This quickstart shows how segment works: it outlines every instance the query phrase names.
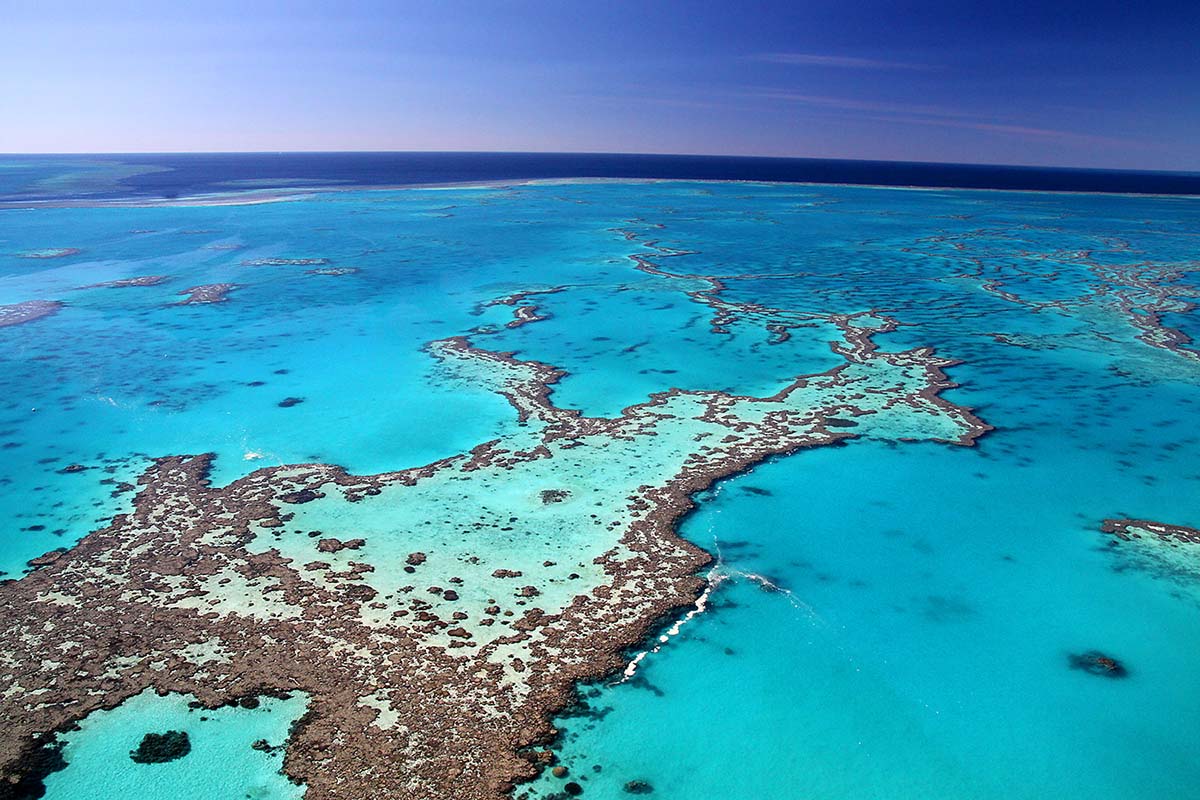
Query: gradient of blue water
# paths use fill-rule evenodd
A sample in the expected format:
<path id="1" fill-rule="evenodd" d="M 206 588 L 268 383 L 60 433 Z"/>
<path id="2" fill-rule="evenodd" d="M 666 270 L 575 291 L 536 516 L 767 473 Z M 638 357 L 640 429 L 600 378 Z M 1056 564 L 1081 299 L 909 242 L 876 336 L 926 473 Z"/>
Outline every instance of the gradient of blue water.
<path id="1" fill-rule="evenodd" d="M 473 315 L 474 304 L 517 290 L 565 285 L 565 291 L 536 298 L 551 320 L 504 332 L 486 342 L 569 370 L 553 394 L 559 403 L 606 415 L 672 385 L 770 394 L 792 376 L 835 366 L 825 328 L 799 329 L 785 345 L 770 345 L 762 326 L 738 323 L 728 337 L 707 332 L 710 310 L 681 294 L 679 283 L 637 273 L 627 255 L 645 250 L 611 229 L 629 229 L 698 254 L 660 262 L 666 269 L 726 275 L 729 297 L 803 311 L 843 313 L 883 307 L 907 325 L 878 339 L 886 350 L 926 344 L 966 362 L 950 371 L 963 386 L 949 394 L 998 427 L 973 449 L 863 441 L 774 461 L 708 492 L 683 533 L 721 555 L 726 575 L 711 608 L 644 664 L 638 679 L 586 697 L 591 713 L 562 718 L 558 755 L 590 797 L 623 797 L 626 780 L 648 780 L 659 796 L 820 797 L 1200 797 L 1200 764 L 1191 746 L 1200 732 L 1200 610 L 1194 590 L 1126 566 L 1097 530 L 1105 516 L 1134 516 L 1200 526 L 1200 372 L 1184 358 L 1137 342 L 1127 322 L 1098 302 L 1072 314 L 1035 313 L 986 292 L 967 274 L 976 253 L 1028 299 L 1078 298 L 1095 279 L 1069 257 L 1038 264 L 1059 274 L 1054 282 L 1022 274 L 1023 253 L 1086 250 L 1120 235 L 1133 250 L 1095 255 L 1116 263 L 1193 259 L 1200 200 L 714 184 L 680 182 L 335 194 L 308 201 L 235 207 L 4 210 L 0 220 L 0 302 L 60 298 L 70 304 L 55 317 L 0 331 L 3 450 L 3 564 L 13 577 L 33 555 L 71 543 L 126 501 L 100 480 L 134 474 L 147 456 L 215 450 L 221 482 L 262 465 L 319 459 L 369 471 L 413 465 L 466 449 L 514 426 L 511 410 L 497 397 L 444 381 L 421 348 L 426 341 L 504 319 L 502 310 Z M 1129 666 L 1130 677 L 1115 681 L 1068 669 L 1069 652 L 1108 651 Z M 363 271 L 338 277 L 304 275 L 305 266 L 244 267 L 241 261 L 263 257 L 319 257 Z M 183 287 L 217 281 L 244 283 L 225 305 L 169 307 Z M 70 291 L 73 286 L 143 274 L 177 276 L 158 287 Z M 47 247 L 79 247 L 79 256 L 35 262 L 11 254 Z M 547 798 L 564 783 L 548 775 L 523 791 Z M 993 332 L 1036 338 L 1039 350 L 1001 344 Z M 765 574 L 788 592 L 767 593 L 740 573 Z M 70 462 L 98 468 L 66 476 L 56 471 Z"/>

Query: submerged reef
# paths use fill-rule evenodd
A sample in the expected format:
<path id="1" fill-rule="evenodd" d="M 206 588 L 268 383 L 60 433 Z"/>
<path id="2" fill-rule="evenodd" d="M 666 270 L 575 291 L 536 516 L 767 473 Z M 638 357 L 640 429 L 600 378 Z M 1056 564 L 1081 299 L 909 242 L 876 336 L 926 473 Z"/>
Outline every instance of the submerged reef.
<path id="1" fill-rule="evenodd" d="M 1200 548 L 1200 529 L 1147 520 L 1127 519 L 1105 519 L 1102 525 L 1102 530 L 1126 541 L 1141 540 L 1157 541 L 1168 546 L 1193 545 Z M 1200 559 L 1200 550 L 1195 555 Z"/>
<path id="2" fill-rule="evenodd" d="M 0 305 L 0 327 L 13 326 L 37 320 L 55 314 L 65 305 L 59 301 L 32 300 L 8 305 Z"/>
<path id="3" fill-rule="evenodd" d="M 329 267 L 327 268 L 318 268 L 305 271 L 305 274 L 312 275 L 339 276 L 359 273 L 361 269 L 354 267 Z"/>
<path id="4" fill-rule="evenodd" d="M 0 798 L 18 800 L 42 798 L 46 793 L 45 779 L 52 774 L 66 768 L 67 764 L 62 754 L 65 743 L 51 735 L 41 736 L 27 748 L 28 755 L 23 760 L 21 773 L 8 775 L 6 781 L 0 783 Z"/>
<path id="5" fill-rule="evenodd" d="M 160 284 L 170 280 L 170 276 L 158 275 L 150 275 L 109 281 L 77 287 L 81 290 L 100 288 L 119 288 L 152 286 Z"/>
<path id="6" fill-rule="evenodd" d="M 1099 651 L 1094 650 L 1078 654 L 1069 654 L 1068 663 L 1072 669 L 1083 671 L 1096 676 L 1112 678 L 1123 678 L 1128 676 L 1128 671 L 1118 660 Z"/>
<path id="7" fill-rule="evenodd" d="M 1034 349 L 1069 345 L 1080 348 L 1101 346 L 1107 349 L 1127 342 L 1126 330 L 1135 331 L 1134 341 L 1165 351 L 1182 360 L 1172 371 L 1159 367 L 1158 373 L 1173 372 L 1193 381 L 1200 364 L 1200 351 L 1187 333 L 1166 321 L 1196 310 L 1197 287 L 1181 282 L 1198 273 L 1200 261 L 1186 260 L 1162 262 L 1146 259 L 1128 262 L 1123 259 L 1143 255 L 1129 239 L 1111 236 L 1078 248 L 1051 250 L 1013 250 L 1012 234 L 985 228 L 971 232 L 927 237 L 916 247 L 904 247 L 904 251 L 940 256 L 949 251 L 971 263 L 970 269 L 947 280 L 970 280 L 995 297 L 1034 312 L 1089 319 L 1091 329 L 1086 336 L 1062 335 L 1040 337 L 994 333 L 997 342 Z M 1041 296 L 1066 274 L 1087 281 L 1087 289 L 1078 295 L 1048 299 Z M 1008 249 L 994 248 L 994 240 L 1007 239 Z M 1041 230 L 1057 232 L 1053 227 Z"/>
<path id="8" fill-rule="evenodd" d="M 258 267 L 259 266 L 323 266 L 330 263 L 329 259 L 317 257 L 315 258 L 291 258 L 272 257 L 266 258 L 248 259 L 241 262 L 242 266 Z"/>
<path id="9" fill-rule="evenodd" d="M 1200 529 L 1148 520 L 1119 518 L 1104 520 L 1101 527 L 1103 532 L 1112 536 L 1110 547 L 1118 558 L 1116 570 L 1134 569 L 1174 583 L 1200 603 Z"/>
<path id="10" fill-rule="evenodd" d="M 82 253 L 81 249 L 68 247 L 69 248 L 46 248 L 24 251 L 16 254 L 17 257 L 28 259 L 51 259 L 68 257 Z"/>
<path id="11" fill-rule="evenodd" d="M 209 483 L 210 454 L 161 457 L 140 477 L 132 508 L 21 579 L 0 585 L 0 636 L 22 645 L 0 654 L 0 781 L 18 782 L 35 767 L 43 738 L 146 690 L 189 693 L 209 708 L 265 693 L 305 691 L 312 700 L 287 745 L 283 771 L 315 800 L 365 796 L 499 798 L 550 761 L 550 753 L 528 751 L 556 735 L 550 717 L 573 702 L 577 683 L 622 670 L 625 654 L 673 610 L 694 604 L 706 586 L 698 571 L 711 557 L 674 530 L 696 493 L 767 458 L 864 436 L 970 445 L 990 427 L 940 394 L 953 386 L 942 370 L 954 363 L 925 348 L 881 353 L 871 336 L 898 324 L 880 313 L 799 316 L 723 300 L 718 280 L 682 275 L 695 288 L 688 296 L 713 308 L 715 333 L 737 318 L 788 328 L 818 318 L 842 334 L 830 347 L 842 361 L 823 373 L 798 376 L 767 397 L 678 389 L 660 392 L 612 417 L 591 417 L 553 403 L 550 390 L 566 373 L 548 364 L 481 347 L 487 329 L 431 342 L 426 348 L 446 377 L 502 394 L 523 423 L 515 432 L 427 465 L 371 475 L 352 475 L 332 464 L 303 464 L 260 469 L 221 488 Z M 516 295 L 500 299 L 520 326 L 545 319 Z M 638 269 L 677 279 L 646 256 L 636 256 Z M 625 791 L 649 794 L 650 784 L 636 780 Z"/>
<path id="12" fill-rule="evenodd" d="M 136 763 L 143 764 L 153 764 L 170 762 L 186 756 L 191 750 L 190 738 L 186 732 L 173 730 L 162 733 L 147 733 L 143 738 L 135 750 L 130 752 L 130 759 Z"/>

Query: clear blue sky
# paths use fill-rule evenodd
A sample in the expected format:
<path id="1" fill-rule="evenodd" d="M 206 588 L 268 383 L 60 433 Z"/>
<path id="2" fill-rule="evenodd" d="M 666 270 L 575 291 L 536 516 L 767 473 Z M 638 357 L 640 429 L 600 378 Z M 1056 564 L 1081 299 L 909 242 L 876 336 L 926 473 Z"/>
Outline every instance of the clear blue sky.
<path id="1" fill-rule="evenodd" d="M 1200 170 L 1200 2 L 959 1 L 955 2 L 856 1 L 694 2 L 531 0 L 524 2 L 304 2 L 175 0 L 163 2 L 0 0 L 0 152 L 81 152 L 283 150 L 519 150 L 745 154 Z"/>

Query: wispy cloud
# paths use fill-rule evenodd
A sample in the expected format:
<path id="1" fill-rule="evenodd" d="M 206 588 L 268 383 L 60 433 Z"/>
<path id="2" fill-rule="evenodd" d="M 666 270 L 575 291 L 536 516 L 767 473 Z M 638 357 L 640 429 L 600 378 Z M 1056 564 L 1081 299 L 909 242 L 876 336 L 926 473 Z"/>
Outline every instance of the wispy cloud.
<path id="1" fill-rule="evenodd" d="M 1012 117 L 966 110 L 945 105 L 910 103 L 806 93 L 766 87 L 743 87 L 729 90 L 713 90 L 701 97 L 685 98 L 665 95 L 625 94 L 600 95 L 594 94 L 571 94 L 572 98 L 593 103 L 604 103 L 625 107 L 631 104 L 697 110 L 712 113 L 725 111 L 742 113 L 761 106 L 764 100 L 774 104 L 792 104 L 812 108 L 811 118 L 854 120 L 955 129 L 1048 143 L 1094 147 L 1119 147 L 1143 149 L 1157 149 L 1155 145 L 1142 141 L 1028 124 Z"/>
<path id="2" fill-rule="evenodd" d="M 1081 144 L 1113 146 L 1146 146 L 1142 143 L 1118 138 L 1036 126 L 1001 122 L 977 114 L 943 106 L 872 101 L 853 98 L 806 94 L 777 90 L 755 90 L 747 95 L 778 101 L 794 103 L 838 111 L 854 112 L 857 118 L 876 121 L 962 129 L 1049 141 L 1070 142 Z"/>
<path id="3" fill-rule="evenodd" d="M 913 114 L 952 118 L 971 117 L 972 115 L 944 106 L 912 104 L 902 104 L 863 100 L 852 98 L 809 94 L 780 90 L 763 89 L 750 92 L 750 96 L 840 110 L 874 112 L 889 114 Z"/>
<path id="4" fill-rule="evenodd" d="M 666 96 L 580 93 L 570 93 L 563 96 L 569 99 L 582 101 L 617 105 L 622 106 L 631 104 L 638 104 L 660 106 L 674 108 L 687 108 L 705 110 L 712 110 L 730 107 L 729 103 L 719 101 L 715 99 L 692 99 Z"/>
<path id="5" fill-rule="evenodd" d="M 932 126 L 947 127 L 1010 135 L 1025 138 L 1092 145 L 1150 148 L 1146 143 L 1128 139 L 1040 127 L 961 119 L 944 119 L 896 116 L 887 116 L 865 117 L 879 121 Z"/>
<path id="6" fill-rule="evenodd" d="M 935 68 L 929 65 L 858 57 L 810 53 L 775 52 L 758 54 L 751 56 L 752 60 L 779 64 L 865 70 L 900 70 L 923 71 Z"/>

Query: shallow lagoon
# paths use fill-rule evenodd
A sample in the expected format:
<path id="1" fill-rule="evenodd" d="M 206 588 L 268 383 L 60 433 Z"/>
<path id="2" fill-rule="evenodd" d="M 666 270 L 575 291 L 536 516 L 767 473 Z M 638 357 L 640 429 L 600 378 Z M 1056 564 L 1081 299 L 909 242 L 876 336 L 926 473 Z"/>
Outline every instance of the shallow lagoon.
<path id="1" fill-rule="evenodd" d="M 158 696 L 148 690 L 110 711 L 97 712 L 81 722 L 79 731 L 65 734 L 62 755 L 68 767 L 46 778 L 46 800 L 66 800 L 84 797 L 125 797 L 143 800 L 210 800 L 218 797 L 260 800 L 304 797 L 304 787 L 291 784 L 281 773 L 284 745 L 291 724 L 303 714 L 306 700 L 298 694 L 286 700 L 266 697 L 253 709 L 231 706 L 211 710 L 189 706 L 192 698 L 186 695 Z M 162 763 L 137 763 L 130 757 L 147 733 L 165 733 L 169 731 L 182 732 L 188 735 L 190 750 L 185 756 Z M 268 749 L 255 749 L 254 744 L 265 742 Z"/>
<path id="2" fill-rule="evenodd" d="M 320 460 L 367 472 L 427 463 L 514 429 L 513 411 L 497 396 L 448 378 L 423 349 L 427 341 L 506 321 L 508 309 L 476 306 L 517 290 L 565 287 L 530 299 L 549 320 L 500 331 L 486 342 L 568 370 L 554 391 L 557 403 L 603 416 L 671 387 L 768 394 L 793 377 L 837 365 L 824 326 L 794 327 L 782 344 L 752 315 L 711 333 L 712 308 L 687 295 L 695 283 L 639 273 L 628 255 L 642 252 L 670 272 L 723 276 L 726 298 L 793 312 L 848 313 L 882 308 L 905 325 L 876 339 L 885 350 L 924 345 L 965 362 L 949 372 L 963 386 L 950 394 L 997 428 L 974 448 L 862 441 L 776 460 L 709 491 L 682 530 L 722 559 L 714 602 L 623 684 L 585 690 L 588 707 L 560 720 L 559 758 L 589 797 L 622 797 L 627 780 L 644 780 L 662 797 L 1200 797 L 1200 768 L 1189 747 L 1200 732 L 1200 603 L 1195 585 L 1149 573 L 1098 531 L 1102 519 L 1123 515 L 1200 526 L 1200 360 L 1150 346 L 1098 285 L 1123 286 L 1088 265 L 1173 264 L 1194 283 L 1197 200 L 788 186 L 666 183 L 530 186 L 508 189 L 341 193 L 304 201 L 235 207 L 0 210 L 0 303 L 49 298 L 67 303 L 56 316 L 0 330 L 5 535 L 0 568 L 17 577 L 29 558 L 76 540 L 129 501 L 120 486 L 158 454 L 216 451 L 219 483 L 267 464 Z M 47 780 L 53 797 L 87 797 L 71 787 L 95 741 L 87 724 L 65 751 L 72 766 Z M 1120 658 L 1130 675 L 1115 680 L 1069 669 L 1069 654 L 1097 649 Z M 222 305 L 174 306 L 180 289 L 218 281 L 242 284 Z M 310 265 L 244 266 L 243 261 L 318 258 L 359 273 L 306 275 Z M 75 290 L 80 286 L 153 273 L 173 276 L 161 286 Z M 162 712 L 130 703 L 118 710 L 130 731 L 152 729 Z M 562 790 L 564 781 L 548 774 L 525 791 L 542 798 Z M 80 254 L 35 260 L 17 254 L 59 246 Z M 646 240 L 698 253 L 661 259 Z M 229 721 L 230 748 L 258 722 Z M 174 792 L 169 776 L 128 797 Z M 294 796 L 295 788 L 280 779 L 261 796 Z M 786 592 L 766 592 L 744 574 L 766 576 Z M 1164 316 L 1186 332 L 1195 315 Z"/>

